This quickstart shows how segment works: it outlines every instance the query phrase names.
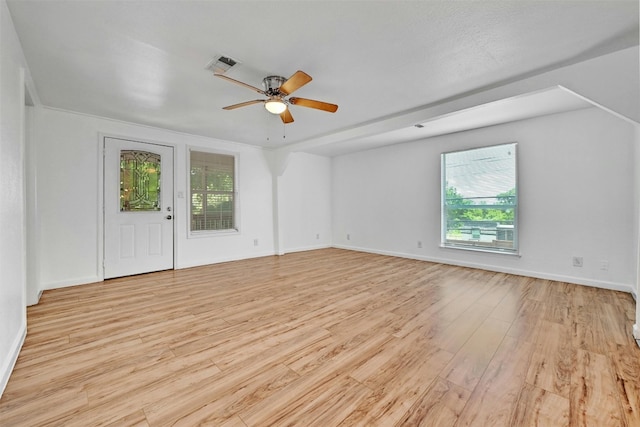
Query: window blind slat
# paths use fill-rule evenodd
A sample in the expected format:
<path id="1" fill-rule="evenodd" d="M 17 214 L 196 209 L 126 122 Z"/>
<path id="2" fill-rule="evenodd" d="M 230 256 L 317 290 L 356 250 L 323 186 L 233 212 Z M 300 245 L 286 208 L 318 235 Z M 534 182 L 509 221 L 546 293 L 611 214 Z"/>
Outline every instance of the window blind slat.
<path id="1" fill-rule="evenodd" d="M 191 231 L 222 230 L 228 230 L 235 229 L 235 156 L 190 150 L 191 188 Z"/>

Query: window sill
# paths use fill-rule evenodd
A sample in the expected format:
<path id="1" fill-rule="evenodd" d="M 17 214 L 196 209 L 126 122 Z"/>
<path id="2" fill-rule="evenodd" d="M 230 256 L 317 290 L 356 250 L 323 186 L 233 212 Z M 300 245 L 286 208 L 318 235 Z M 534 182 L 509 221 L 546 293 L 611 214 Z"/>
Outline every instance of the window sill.
<path id="1" fill-rule="evenodd" d="M 188 236 L 189 239 L 193 238 L 195 239 L 204 238 L 217 237 L 222 236 L 237 235 L 241 232 L 237 229 L 230 229 L 228 230 L 208 230 L 198 231 L 192 232 L 194 231 L 189 231 Z"/>
<path id="2" fill-rule="evenodd" d="M 510 256 L 521 257 L 520 251 L 508 251 L 496 249 L 488 248 L 490 247 L 471 246 L 451 245 L 441 244 L 439 248 L 446 249 L 459 250 L 475 252 L 487 253 Z"/>

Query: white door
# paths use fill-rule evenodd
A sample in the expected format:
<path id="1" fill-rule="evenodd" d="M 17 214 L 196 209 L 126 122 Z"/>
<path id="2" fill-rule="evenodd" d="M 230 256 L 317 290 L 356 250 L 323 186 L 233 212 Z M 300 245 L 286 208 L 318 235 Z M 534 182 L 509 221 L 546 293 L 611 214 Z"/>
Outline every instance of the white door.
<path id="1" fill-rule="evenodd" d="M 113 138 L 104 138 L 104 279 L 170 269 L 173 268 L 174 231 L 173 222 L 173 151 L 172 147 Z"/>

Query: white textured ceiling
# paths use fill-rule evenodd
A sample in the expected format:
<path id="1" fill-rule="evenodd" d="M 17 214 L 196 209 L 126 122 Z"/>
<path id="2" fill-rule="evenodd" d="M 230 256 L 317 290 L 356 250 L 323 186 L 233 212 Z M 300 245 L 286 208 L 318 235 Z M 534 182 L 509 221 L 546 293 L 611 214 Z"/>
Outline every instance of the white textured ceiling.
<path id="1" fill-rule="evenodd" d="M 352 138 L 337 142 L 308 147 L 307 152 L 323 155 L 332 156 L 394 144 L 422 139 L 526 119 L 592 107 L 595 105 L 560 86 L 546 89 L 483 104 L 442 115 L 414 125 L 394 129 L 374 135 Z"/>
<path id="2" fill-rule="evenodd" d="M 263 146 L 276 147 L 327 135 L 500 83 L 638 44 L 638 0 L 575 1 L 266 1 L 113 1 L 7 0 L 41 103 L 46 106 L 159 127 L 205 136 Z M 222 110 L 223 106 L 258 98 L 254 92 L 214 77 L 203 68 L 218 53 L 242 62 L 227 74 L 259 88 L 264 76 L 275 74 L 287 77 L 300 68 L 315 78 L 294 95 L 339 104 L 339 111 L 335 114 L 294 106 L 290 108 L 296 121 L 285 128 L 278 117 L 268 114 L 260 104 L 231 111 Z"/>

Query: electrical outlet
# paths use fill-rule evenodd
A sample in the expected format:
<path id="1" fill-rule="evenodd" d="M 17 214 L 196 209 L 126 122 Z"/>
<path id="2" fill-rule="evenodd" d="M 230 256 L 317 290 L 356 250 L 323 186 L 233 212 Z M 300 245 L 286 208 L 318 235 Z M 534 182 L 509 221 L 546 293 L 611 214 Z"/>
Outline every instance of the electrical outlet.
<path id="1" fill-rule="evenodd" d="M 259 241 L 258 239 L 254 239 L 254 246 L 258 246 L 259 242 Z"/>
<path id="2" fill-rule="evenodd" d="M 346 237 L 347 240 L 350 240 L 350 234 L 347 234 Z"/>
<path id="3" fill-rule="evenodd" d="M 422 248 L 423 246 L 422 247 L 422 243 L 421 241 L 417 241 L 417 246 L 418 248 Z"/>
<path id="4" fill-rule="evenodd" d="M 609 267 L 609 261 L 607 260 L 601 260 L 600 263 L 600 269 L 604 271 L 608 271 Z"/>
<path id="5" fill-rule="evenodd" d="M 316 239 L 319 240 L 320 239 L 320 235 L 318 232 L 316 235 Z"/>
<path id="6" fill-rule="evenodd" d="M 574 267 L 583 267 L 583 257 L 575 256 L 572 258 L 572 262 Z"/>

